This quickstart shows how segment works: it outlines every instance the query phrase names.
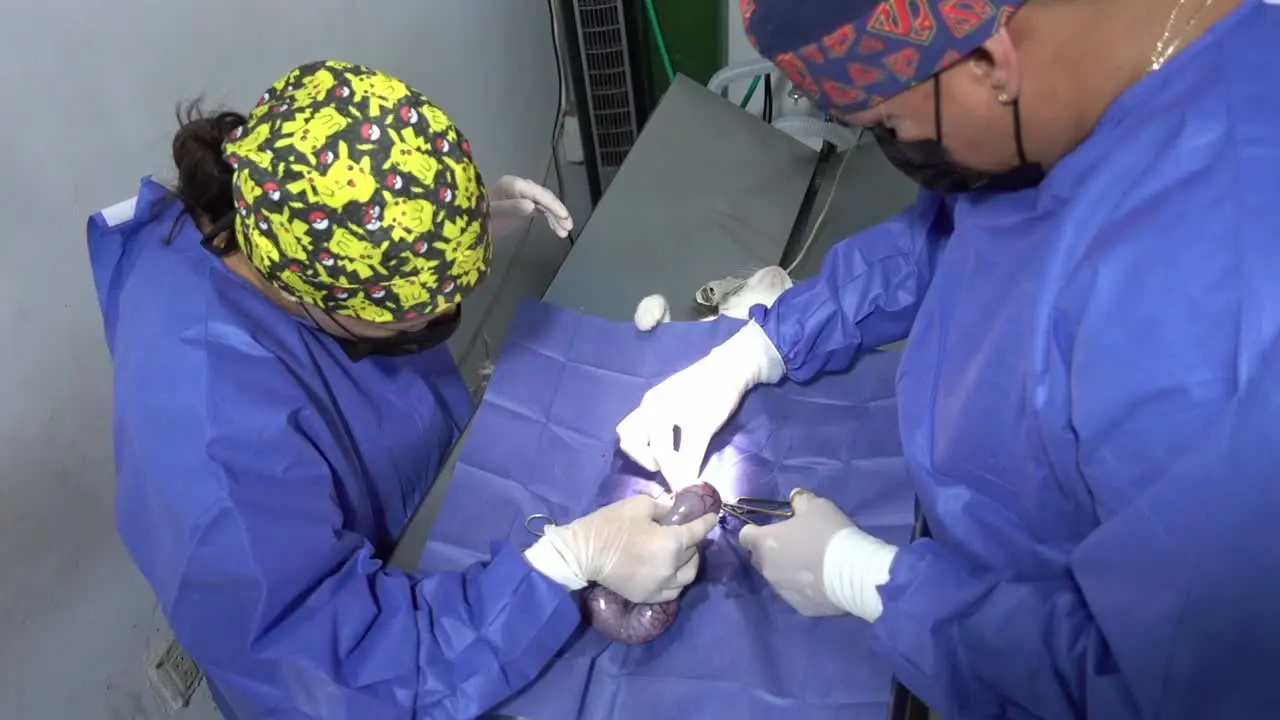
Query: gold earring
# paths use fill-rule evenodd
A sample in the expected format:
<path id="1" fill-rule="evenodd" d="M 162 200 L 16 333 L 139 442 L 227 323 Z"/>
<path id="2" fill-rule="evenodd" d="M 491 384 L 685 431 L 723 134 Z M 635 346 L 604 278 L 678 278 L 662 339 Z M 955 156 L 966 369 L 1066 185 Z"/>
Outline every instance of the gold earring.
<path id="1" fill-rule="evenodd" d="M 1000 104 L 1005 105 L 1012 103 L 1012 99 L 1007 93 L 1001 92 L 997 94 L 997 100 Z"/>

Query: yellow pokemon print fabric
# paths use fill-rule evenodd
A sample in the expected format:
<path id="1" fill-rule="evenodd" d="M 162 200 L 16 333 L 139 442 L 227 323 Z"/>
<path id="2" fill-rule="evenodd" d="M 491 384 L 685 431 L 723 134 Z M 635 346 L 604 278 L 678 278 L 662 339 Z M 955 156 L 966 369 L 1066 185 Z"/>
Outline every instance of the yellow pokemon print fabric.
<path id="1" fill-rule="evenodd" d="M 421 94 L 385 73 L 355 64 L 324 60 L 299 67 L 272 85 L 248 116 L 248 124 L 236 129 L 224 145 L 224 158 L 235 168 L 233 190 L 236 207 L 236 236 L 242 253 L 273 285 L 303 301 L 341 315 L 382 324 L 425 316 L 451 309 L 488 274 L 491 258 L 487 195 L 467 140 L 445 114 Z"/>

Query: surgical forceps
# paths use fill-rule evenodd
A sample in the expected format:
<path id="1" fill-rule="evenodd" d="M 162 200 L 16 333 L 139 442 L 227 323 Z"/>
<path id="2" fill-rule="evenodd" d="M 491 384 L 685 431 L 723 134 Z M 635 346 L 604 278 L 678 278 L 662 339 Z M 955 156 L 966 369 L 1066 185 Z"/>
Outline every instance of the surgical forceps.
<path id="1" fill-rule="evenodd" d="M 783 520 L 793 518 L 795 514 L 793 503 L 797 496 L 803 493 L 811 493 L 811 491 L 797 487 L 790 494 L 787 500 L 779 500 L 764 498 L 742 497 L 735 502 L 722 504 L 722 511 L 747 524 L 764 525 L 774 520 L 779 519 Z"/>

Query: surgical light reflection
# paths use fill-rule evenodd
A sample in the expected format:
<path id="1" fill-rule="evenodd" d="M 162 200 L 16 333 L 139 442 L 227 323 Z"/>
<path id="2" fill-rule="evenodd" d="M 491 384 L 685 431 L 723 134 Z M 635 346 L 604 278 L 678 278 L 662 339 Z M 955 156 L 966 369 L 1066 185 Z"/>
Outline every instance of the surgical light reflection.
<path id="1" fill-rule="evenodd" d="M 694 482 L 705 482 L 711 484 L 725 501 L 731 501 L 741 496 L 744 484 L 742 468 L 746 455 L 731 444 L 710 456 L 702 473 Z M 677 493 L 692 483 L 678 484 L 672 482 L 670 478 L 666 478 L 670 493 Z"/>

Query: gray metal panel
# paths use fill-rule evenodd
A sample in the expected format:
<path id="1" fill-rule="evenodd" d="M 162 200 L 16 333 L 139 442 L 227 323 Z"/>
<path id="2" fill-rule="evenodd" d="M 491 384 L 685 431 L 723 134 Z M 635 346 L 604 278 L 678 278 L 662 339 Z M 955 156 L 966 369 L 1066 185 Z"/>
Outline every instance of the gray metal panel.
<path id="1" fill-rule="evenodd" d="M 681 75 L 665 95 L 544 297 L 549 302 L 615 320 L 632 319 L 636 303 L 647 294 L 662 293 L 671 302 L 673 319 L 686 320 L 698 317 L 692 295 L 707 281 L 779 263 L 816 165 L 817 153 Z"/>

